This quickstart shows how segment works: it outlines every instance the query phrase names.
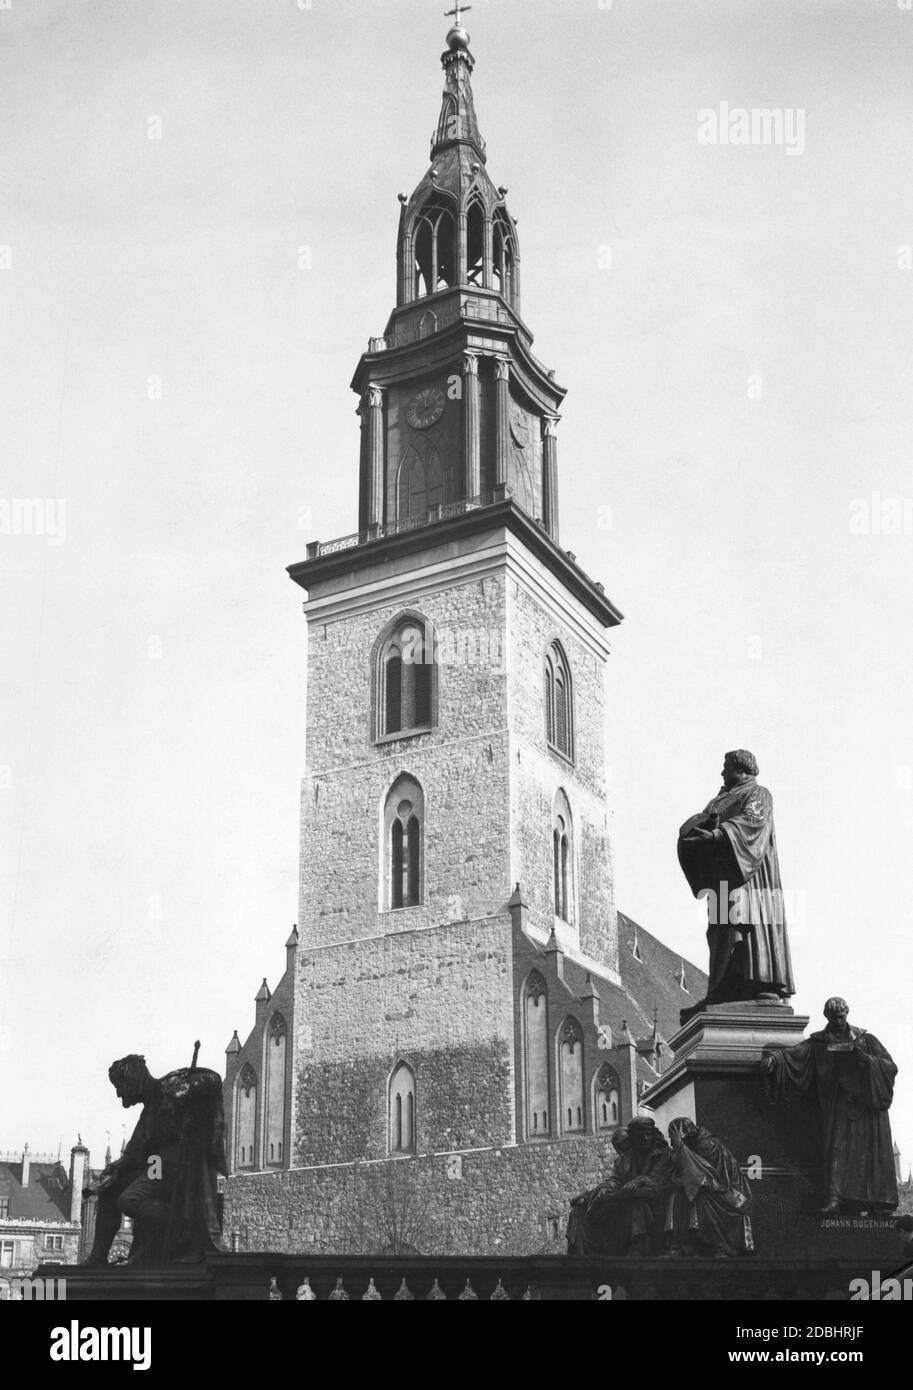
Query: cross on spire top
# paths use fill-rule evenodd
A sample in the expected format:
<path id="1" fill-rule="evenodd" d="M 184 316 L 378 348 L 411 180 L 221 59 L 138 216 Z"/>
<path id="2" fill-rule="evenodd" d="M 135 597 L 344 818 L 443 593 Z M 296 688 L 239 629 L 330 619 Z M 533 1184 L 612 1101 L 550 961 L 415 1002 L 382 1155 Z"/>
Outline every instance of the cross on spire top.
<path id="1" fill-rule="evenodd" d="M 445 13 L 445 17 L 453 17 L 455 26 L 460 26 L 461 22 L 462 14 L 468 12 L 473 7 L 470 5 L 462 5 L 457 1 L 455 8 Z"/>

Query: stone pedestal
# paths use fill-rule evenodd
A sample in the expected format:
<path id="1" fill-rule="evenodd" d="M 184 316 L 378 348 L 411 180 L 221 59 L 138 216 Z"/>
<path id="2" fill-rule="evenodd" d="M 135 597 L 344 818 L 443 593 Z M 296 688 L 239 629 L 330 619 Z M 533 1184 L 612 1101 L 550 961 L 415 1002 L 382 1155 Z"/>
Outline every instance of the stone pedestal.
<path id="1" fill-rule="evenodd" d="M 751 1217 L 757 1256 L 767 1258 L 877 1261 L 895 1256 L 899 1241 L 892 1218 L 852 1216 L 820 1219 L 818 1211 L 826 1199 L 820 1119 L 814 1094 L 774 1106 L 766 1098 L 760 1065 L 764 1051 L 801 1043 L 808 1020 L 780 1002 L 742 1002 L 711 1006 L 691 1019 L 670 1041 L 675 1059 L 660 1079 L 641 1099 L 664 1131 L 676 1116 L 687 1116 L 719 1137 L 733 1152 L 749 1178 L 753 1200 Z"/>
<path id="2" fill-rule="evenodd" d="M 272 1278 L 288 1302 L 294 1301 L 296 1290 L 307 1278 L 317 1301 L 328 1301 L 340 1278 L 351 1302 L 366 1301 L 370 1280 L 383 1301 L 426 1301 L 435 1280 L 448 1301 L 459 1301 L 468 1281 L 479 1302 L 506 1297 L 511 1301 L 724 1301 L 813 1300 L 850 1301 L 852 1280 L 880 1268 L 882 1282 L 895 1273 L 902 1262 L 902 1239 L 896 1232 L 890 1257 L 863 1270 L 858 1259 L 771 1259 L 761 1255 L 735 1260 L 543 1256 L 521 1257 L 419 1257 L 315 1256 L 304 1253 L 223 1253 L 209 1255 L 203 1265 L 189 1269 L 86 1268 L 47 1265 L 34 1272 L 37 1278 L 66 1277 L 66 1305 L 84 1302 L 95 1304 L 124 1301 L 267 1302 Z"/>

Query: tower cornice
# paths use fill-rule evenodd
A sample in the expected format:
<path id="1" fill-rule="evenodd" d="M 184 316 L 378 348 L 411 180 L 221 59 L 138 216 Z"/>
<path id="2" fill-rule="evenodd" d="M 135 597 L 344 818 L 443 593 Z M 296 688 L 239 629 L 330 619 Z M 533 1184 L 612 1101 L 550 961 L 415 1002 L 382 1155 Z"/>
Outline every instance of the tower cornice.
<path id="1" fill-rule="evenodd" d="M 379 344 L 362 355 L 351 382 L 351 389 L 361 397 L 371 381 L 389 384 L 423 376 L 430 376 L 457 365 L 463 352 L 474 352 L 484 358 L 507 360 L 525 394 L 543 411 L 555 412 L 566 397 L 566 388 L 557 382 L 552 372 L 534 356 L 529 347 L 531 335 L 506 312 L 496 321 L 484 316 L 461 313 L 428 337 L 419 339 L 409 336 L 399 343 L 395 337 L 372 341 Z"/>
<path id="2" fill-rule="evenodd" d="M 455 515 L 417 527 L 362 538 L 357 536 L 323 546 L 318 542 L 310 544 L 308 559 L 288 567 L 287 571 L 293 581 L 305 590 L 318 583 L 405 555 L 427 551 L 429 547 L 502 527 L 524 543 L 528 548 L 596 619 L 606 628 L 618 626 L 624 616 L 607 597 L 601 584 L 594 582 L 567 552 L 558 545 L 541 526 L 520 509 L 508 495 L 487 505 L 474 506 Z"/>

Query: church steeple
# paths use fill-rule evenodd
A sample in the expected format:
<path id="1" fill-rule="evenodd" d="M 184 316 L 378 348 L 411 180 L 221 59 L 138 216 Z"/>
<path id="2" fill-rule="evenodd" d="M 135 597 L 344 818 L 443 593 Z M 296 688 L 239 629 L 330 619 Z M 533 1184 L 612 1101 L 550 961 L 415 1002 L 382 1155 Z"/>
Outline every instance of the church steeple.
<path id="1" fill-rule="evenodd" d="M 440 116 L 432 141 L 430 167 L 409 200 L 403 199 L 398 238 L 398 306 L 465 285 L 495 292 L 519 316 L 520 309 L 519 250 L 516 226 L 505 205 L 506 188 L 496 188 L 486 170 L 486 147 L 479 128 L 470 80 L 475 62 L 469 47 L 469 35 L 458 21 L 465 8 L 457 8 L 458 20 L 447 35 L 447 48 L 441 58 L 445 79 Z"/>
<path id="2" fill-rule="evenodd" d="M 516 225 L 506 205 L 507 188 L 493 184 L 470 85 L 474 62 L 462 18 L 468 7 L 457 6 L 442 58 L 444 89 L 440 117 L 432 139 L 430 164 L 410 198 L 400 195 L 396 303 L 382 337 L 372 337 L 351 383 L 360 398 L 361 440 L 358 536 L 360 544 L 437 522 L 460 512 L 506 503 L 558 544 L 557 424 L 564 390 L 532 352 L 533 337 L 520 314 L 520 245 Z"/>
<path id="3" fill-rule="evenodd" d="M 445 39 L 448 46 L 441 59 L 445 74 L 445 87 L 437 130 L 432 140 L 432 159 L 452 144 L 461 142 L 472 145 L 482 162 L 486 159 L 485 143 L 480 133 L 476 116 L 470 79 L 475 63 L 469 48 L 470 36 L 458 21 L 462 11 L 459 7 L 455 12 L 459 17 Z"/>

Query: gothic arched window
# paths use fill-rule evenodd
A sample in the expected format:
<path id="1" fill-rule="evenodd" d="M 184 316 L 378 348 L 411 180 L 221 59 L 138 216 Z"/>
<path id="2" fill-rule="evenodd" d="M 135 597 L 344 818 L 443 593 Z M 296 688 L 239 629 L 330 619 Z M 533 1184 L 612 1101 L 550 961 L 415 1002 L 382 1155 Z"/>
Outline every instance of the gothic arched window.
<path id="1" fill-rule="evenodd" d="M 431 624 L 419 615 L 403 615 L 387 627 L 374 648 L 374 696 L 373 707 L 374 739 L 381 739 L 389 735 L 418 733 L 431 729 L 436 722 L 437 700 L 437 665 L 435 659 L 435 635 Z"/>
<path id="2" fill-rule="evenodd" d="M 427 440 L 421 446 L 420 451 L 414 447 L 410 448 L 404 456 L 399 470 L 397 494 L 397 515 L 399 520 L 415 519 L 425 522 L 432 508 L 445 502 L 445 476 L 438 452 Z"/>
<path id="3" fill-rule="evenodd" d="M 573 696 L 569 664 L 560 643 L 555 640 L 546 652 L 544 672 L 547 740 L 550 746 L 565 757 L 574 761 Z"/>
<path id="4" fill-rule="evenodd" d="M 413 240 L 415 259 L 415 298 L 421 297 L 456 284 L 456 242 L 454 214 L 448 203 L 438 196 L 426 203 L 413 224 Z"/>
<path id="5" fill-rule="evenodd" d="M 574 919 L 574 872 L 573 827 L 569 803 L 563 791 L 559 791 L 556 796 L 553 814 L 553 876 L 555 917 L 572 925 Z"/>
<path id="6" fill-rule="evenodd" d="M 559 1033 L 559 1078 L 560 1096 L 559 1109 L 562 1131 L 566 1133 L 579 1132 L 585 1128 L 584 1095 L 583 1031 L 577 1019 L 569 1016 L 563 1023 Z"/>
<path id="7" fill-rule="evenodd" d="M 548 1005 L 545 981 L 537 971 L 533 971 L 526 979 L 521 996 L 522 1004 L 526 1117 L 526 1134 L 528 1138 L 549 1136 L 550 1128 L 549 1120 L 550 1106 L 548 1022 Z"/>
<path id="8" fill-rule="evenodd" d="M 597 1073 L 594 1082 L 594 1103 L 595 1126 L 597 1131 L 612 1130 L 621 1123 L 620 1082 L 617 1074 L 611 1066 L 604 1064 Z"/>
<path id="9" fill-rule="evenodd" d="M 467 212 L 467 282 L 474 286 L 482 286 L 484 279 L 485 241 L 485 212 L 482 200 L 477 194 L 470 197 Z"/>
<path id="10" fill-rule="evenodd" d="M 282 1014 L 275 1012 L 271 1017 L 265 1036 L 266 1079 L 265 1094 L 266 1111 L 264 1125 L 265 1135 L 264 1158 L 266 1166 L 282 1164 L 284 1157 L 286 1060 L 287 1052 L 287 1023 Z"/>
<path id="11" fill-rule="evenodd" d="M 387 911 L 420 905 L 423 899 L 424 859 L 424 803 L 422 790 L 418 782 L 403 774 L 394 784 L 387 796 L 384 809 L 384 844 L 385 850 L 384 881 L 384 903 Z"/>
<path id="12" fill-rule="evenodd" d="M 400 1062 L 395 1069 L 390 1080 L 389 1093 L 388 1146 L 390 1154 L 415 1153 L 415 1079 L 411 1068 L 404 1062 Z"/>
<path id="13" fill-rule="evenodd" d="M 255 1071 L 248 1063 L 241 1068 L 236 1082 L 235 1097 L 235 1169 L 255 1168 L 257 1080 Z"/>
<path id="14" fill-rule="evenodd" d="M 512 224 L 504 212 L 500 210 L 495 214 L 493 233 L 493 268 L 494 284 L 508 303 L 514 306 L 516 294 L 516 250 Z"/>

